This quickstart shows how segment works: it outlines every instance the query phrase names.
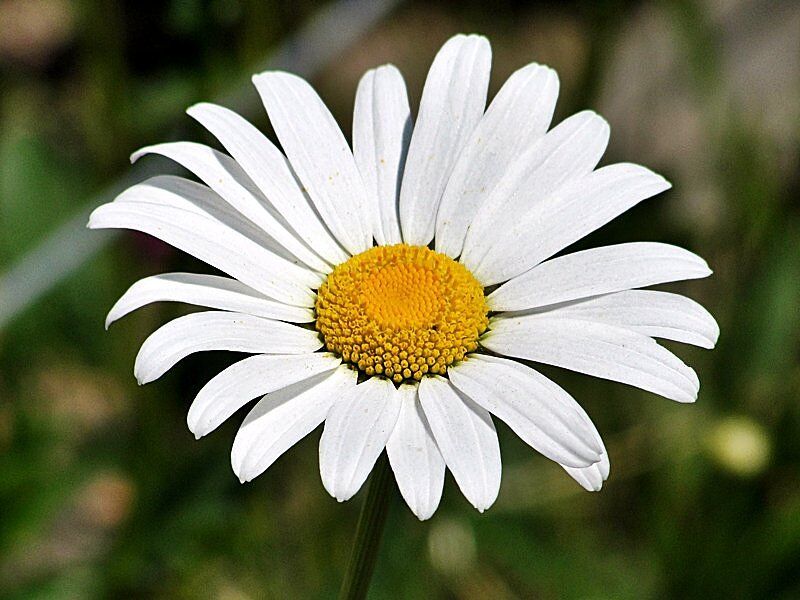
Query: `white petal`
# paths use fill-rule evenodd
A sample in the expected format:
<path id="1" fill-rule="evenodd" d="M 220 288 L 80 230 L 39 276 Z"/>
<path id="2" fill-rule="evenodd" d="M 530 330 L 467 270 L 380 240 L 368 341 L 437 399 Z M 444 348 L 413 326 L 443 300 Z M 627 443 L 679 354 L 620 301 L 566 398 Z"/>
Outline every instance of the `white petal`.
<path id="1" fill-rule="evenodd" d="M 598 432 L 595 440 L 599 443 L 602 449 L 602 453 L 600 461 L 587 467 L 577 468 L 561 465 L 563 469 L 587 491 L 599 491 L 602 487 L 603 483 L 607 480 L 610 470 L 610 463 L 607 452 Z"/>
<path id="2" fill-rule="evenodd" d="M 267 318 L 299 323 L 312 322 L 315 318 L 311 309 L 287 305 L 265 297 L 249 287 L 236 280 L 215 275 L 184 273 L 166 273 L 141 279 L 132 285 L 115 304 L 109 312 L 105 324 L 107 329 L 110 324 L 137 309 L 153 302 L 168 301 L 179 302 L 223 310 L 244 313 Z"/>
<path id="3" fill-rule="evenodd" d="M 348 390 L 338 398 L 328 413 L 319 446 L 320 471 L 324 488 L 340 502 L 349 499 L 360 489 L 385 446 L 397 421 L 401 404 L 395 394 L 393 384 L 387 379 L 373 377 Z"/>
<path id="4" fill-rule="evenodd" d="M 134 161 L 146 154 L 158 154 L 173 160 L 192 172 L 229 204 L 245 217 L 259 227 L 281 246 L 312 269 L 325 273 L 330 271 L 331 267 L 321 259 L 281 223 L 280 214 L 273 214 L 274 208 L 269 205 L 260 192 L 237 162 L 223 153 L 204 145 L 190 142 L 175 142 L 146 147 L 133 154 L 130 160 Z"/>
<path id="5" fill-rule="evenodd" d="M 419 386 L 419 398 L 438 446 L 462 493 L 475 508 L 482 512 L 493 504 L 498 495 L 502 469 L 498 439 L 490 414 L 470 399 L 459 393 L 446 379 L 436 376 L 424 377 Z"/>
<path id="6" fill-rule="evenodd" d="M 719 328 L 711 313 L 694 301 L 681 295 L 658 291 L 644 290 L 628 290 L 542 310 L 533 314 L 545 314 L 549 316 L 594 321 L 625 328 L 648 336 L 672 340 L 707 348 L 713 348 L 719 336 Z M 517 313 L 504 313 L 500 318 L 514 317 Z"/>
<path id="7" fill-rule="evenodd" d="M 431 517 L 438 507 L 442 494 L 445 470 L 445 463 L 418 399 L 417 385 L 404 384 L 396 392 L 402 406 L 398 420 L 386 446 L 387 453 L 401 494 L 412 511 L 421 521 Z"/>
<path id="8" fill-rule="evenodd" d="M 202 216 L 209 216 L 238 233 L 245 236 L 291 263 L 300 265 L 298 259 L 279 244 L 263 230 L 227 203 L 216 193 L 207 186 L 184 178 L 171 175 L 158 175 L 141 183 L 130 187 L 115 198 L 115 202 L 147 203 L 189 211 Z M 318 273 L 314 278 L 319 282 L 321 278 Z"/>
<path id="9" fill-rule="evenodd" d="M 367 72 L 360 81 L 356 95 L 353 124 L 353 151 L 355 159 L 368 193 L 368 203 L 371 207 L 372 231 L 374 237 L 381 246 L 402 243 L 398 212 L 398 203 L 401 180 L 412 129 L 412 121 L 405 83 L 399 71 L 393 65 L 386 65 Z"/>
<path id="10" fill-rule="evenodd" d="M 423 91 L 417 121 L 411 138 L 401 191 L 399 207 L 400 222 L 405 243 L 426 246 L 433 240 L 437 209 L 456 160 L 480 119 L 485 107 L 491 64 L 491 50 L 488 40 L 478 35 L 457 35 L 444 44 L 436 56 L 428 74 Z"/>
<path id="11" fill-rule="evenodd" d="M 353 155 L 340 129 L 330 112 L 310 85 L 300 77 L 284 72 L 267 72 L 253 76 L 253 81 L 268 113 L 270 120 L 293 169 L 308 192 L 317 210 L 328 227 L 344 247 L 354 255 L 372 246 L 371 224 L 368 212 L 369 206 L 366 189 L 356 166 Z"/>
<path id="12" fill-rule="evenodd" d="M 242 482 L 251 480 L 261 474 L 292 446 L 314 430 L 325 418 L 334 401 L 348 390 L 356 385 L 357 372 L 343 365 L 331 372 L 327 372 L 268 394 L 257 403 L 244 420 L 236 435 L 232 448 L 231 461 L 233 469 Z"/>
<path id="13" fill-rule="evenodd" d="M 567 184 L 579 180 L 596 166 L 607 146 L 609 135 L 609 127 L 606 121 L 592 111 L 583 111 L 564 120 L 514 161 L 480 207 L 471 222 L 464 244 L 464 251 L 461 261 L 470 268 L 476 267 L 488 251 L 505 238 L 509 229 L 535 206 Z"/>
<path id="14" fill-rule="evenodd" d="M 437 216 L 435 241 L 437 251 L 455 258 L 461 254 L 466 233 L 477 212 L 518 157 L 544 135 L 551 121 L 560 85 L 556 72 L 545 66 L 531 64 L 515 72 L 504 84 L 491 103 L 467 142 L 454 167 L 440 204 Z"/>
<path id="15" fill-rule="evenodd" d="M 680 402 L 694 402 L 700 386 L 695 372 L 673 354 L 645 335 L 622 328 L 595 322 L 568 318 L 557 318 L 542 314 L 520 318 L 497 319 L 490 324 L 491 329 L 481 340 L 481 344 L 493 352 L 561 367 L 594 376 L 631 385 Z"/>
<path id="16" fill-rule="evenodd" d="M 475 402 L 506 423 L 522 440 L 547 457 L 561 464 L 573 467 L 585 467 L 600 461 L 601 446 L 596 442 L 596 429 L 589 418 L 568 393 L 538 372 L 516 361 L 490 356 L 474 355 L 447 370 L 452 384 Z"/>
<path id="17" fill-rule="evenodd" d="M 217 105 L 202 103 L 188 108 L 187 113 L 212 133 L 227 150 L 299 237 L 311 248 L 331 264 L 335 265 L 346 260 L 347 255 L 339 246 L 316 215 L 308 198 L 298 183 L 286 158 L 257 128 L 234 112 Z"/>
<path id="18" fill-rule="evenodd" d="M 303 355 L 259 355 L 251 356 L 231 365 L 209 381 L 200 391 L 190 407 L 187 418 L 189 429 L 199 438 L 211 432 L 235 412 L 254 398 L 308 379 L 318 374 L 335 369 L 341 364 L 341 360 L 329 353 L 315 353 Z"/>
<path id="19" fill-rule="evenodd" d="M 607 223 L 643 200 L 668 189 L 670 185 L 664 178 L 641 166 L 621 163 L 600 168 L 574 183 L 566 185 L 553 194 L 538 202 L 522 217 L 509 227 L 505 228 L 501 237 L 489 250 L 480 263 L 470 271 L 486 286 L 505 281 L 526 271 Z"/>
<path id="20" fill-rule="evenodd" d="M 152 235 L 177 248 L 184 251 L 230 275 L 267 296 L 292 305 L 310 307 L 314 305 L 315 296 L 310 288 L 319 286 L 319 275 L 289 262 L 266 249 L 248 237 L 232 229 L 215 218 L 197 208 L 179 207 L 178 203 L 187 201 L 166 190 L 141 184 L 122 193 L 118 199 L 129 197 L 136 200 L 115 201 L 101 206 L 94 210 L 89 219 L 89 228 L 123 228 L 136 230 Z M 170 194 L 175 200 L 176 206 L 168 205 L 162 201 Z M 143 200 L 151 197 L 153 202 Z"/>
<path id="21" fill-rule="evenodd" d="M 205 311 L 191 314 L 172 320 L 152 333 L 144 342 L 136 358 L 134 372 L 140 384 L 148 383 L 158 378 L 183 358 L 195 352 L 218 350 L 252 353 L 279 354 L 305 354 L 314 352 L 323 345 L 318 332 L 284 322 L 271 320 L 247 314 L 217 311 Z"/>
<path id="22" fill-rule="evenodd" d="M 635 242 L 596 248 L 569 254 L 546 261 L 502 285 L 487 297 L 492 311 L 514 311 L 540 307 L 636 288 L 671 282 L 706 277 L 712 273 L 707 264 L 701 257 L 681 248 L 663 243 Z"/>

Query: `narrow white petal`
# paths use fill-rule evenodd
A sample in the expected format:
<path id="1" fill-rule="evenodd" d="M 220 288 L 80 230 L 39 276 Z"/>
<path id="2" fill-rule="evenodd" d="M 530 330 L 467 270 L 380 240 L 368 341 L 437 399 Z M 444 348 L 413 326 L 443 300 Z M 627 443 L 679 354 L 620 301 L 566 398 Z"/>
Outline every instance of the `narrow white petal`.
<path id="1" fill-rule="evenodd" d="M 373 236 L 381 246 L 402 243 L 398 212 L 399 191 L 412 129 L 412 121 L 405 83 L 400 72 L 393 65 L 386 65 L 366 72 L 359 83 L 356 95 L 353 125 L 353 151 L 355 160 L 367 189 Z"/>
<path id="2" fill-rule="evenodd" d="M 303 355 L 259 355 L 251 356 L 231 365 L 209 381 L 200 391 L 190 407 L 187 418 L 188 427 L 198 438 L 210 433 L 240 408 L 255 398 L 308 379 L 318 374 L 335 369 L 341 364 L 341 360 L 329 353 L 315 353 Z"/>
<path id="3" fill-rule="evenodd" d="M 498 438 L 489 412 L 459 392 L 444 378 L 434 376 L 423 378 L 419 386 L 419 398 L 437 444 L 462 493 L 475 508 L 482 512 L 493 504 L 499 492 L 502 468 Z"/>
<path id="4" fill-rule="evenodd" d="M 594 321 L 625 328 L 652 337 L 667 339 L 690 344 L 705 348 L 713 348 L 719 336 L 719 327 L 711 314 L 698 303 L 686 297 L 676 294 L 658 291 L 644 290 L 629 290 L 539 310 L 529 315 L 546 314 L 552 317 Z M 504 313 L 498 318 L 528 318 L 518 313 Z"/>
<path id="5" fill-rule="evenodd" d="M 529 309 L 642 287 L 671 282 L 706 277 L 712 273 L 707 264 L 702 258 L 684 249 L 663 243 L 643 242 L 633 242 L 591 249 L 561 256 L 547 261 L 505 283 L 487 297 L 492 311 L 513 311 Z"/>
<path id="6" fill-rule="evenodd" d="M 599 433 L 596 433 L 596 441 L 602 447 L 602 452 L 600 461 L 587 467 L 577 468 L 561 465 L 568 474 L 574 479 L 587 491 L 599 491 L 609 475 L 610 469 L 610 463 L 608 455 Z"/>
<path id="7" fill-rule="evenodd" d="M 260 228 L 281 246 L 312 269 L 326 273 L 332 268 L 306 246 L 295 234 L 285 227 L 279 214 L 273 214 L 274 208 L 266 201 L 261 193 L 238 163 L 228 156 L 208 146 L 191 142 L 174 142 L 145 147 L 133 154 L 130 160 L 134 161 L 146 154 L 158 154 L 171 159 L 192 172 L 225 201 L 245 217 Z"/>
<path id="8" fill-rule="evenodd" d="M 462 262 L 471 268 L 477 266 L 488 251 L 505 238 L 510 227 L 525 216 L 531 209 L 566 185 L 582 178 L 595 168 L 607 146 L 609 135 L 609 126 L 603 118 L 589 110 L 568 117 L 511 163 L 502 177 L 479 208 L 471 222 L 464 244 Z"/>
<path id="9" fill-rule="evenodd" d="M 696 373 L 673 354 L 659 345 L 651 338 L 627 329 L 596 322 L 569 318 L 558 318 L 543 314 L 519 318 L 497 319 L 490 324 L 491 330 L 480 340 L 483 346 L 496 353 L 552 365 L 610 380 L 628 384 L 680 402 L 694 402 L 700 387 Z"/>
<path id="10" fill-rule="evenodd" d="M 258 402 L 246 417 L 238 431 L 232 447 L 231 462 L 234 471 L 241 481 L 250 481 L 262 473 L 293 445 L 310 433 L 323 421 L 335 400 L 356 385 L 357 372 L 343 365 L 333 371 L 324 373 L 268 394 Z"/>
<path id="11" fill-rule="evenodd" d="M 100 206 L 90 215 L 89 228 L 123 228 L 136 230 L 152 235 L 177 248 L 184 251 L 230 275 L 267 296 L 292 305 L 313 307 L 315 297 L 310 288 L 319 286 L 319 275 L 292 263 L 266 249 L 256 242 L 193 205 L 177 194 L 158 186 L 139 184 L 123 192 L 116 201 Z"/>
<path id="12" fill-rule="evenodd" d="M 292 74 L 280 72 L 267 72 L 253 76 L 253 81 L 264 104 L 276 134 L 295 172 L 305 187 L 323 220 L 342 245 L 354 255 L 372 246 L 371 224 L 369 219 L 367 193 L 351 151 L 337 123 L 318 95 L 306 81 Z"/>
<path id="13" fill-rule="evenodd" d="M 488 356 L 474 355 L 448 370 L 450 380 L 454 386 L 475 402 L 506 423 L 522 440 L 547 457 L 563 465 L 574 467 L 586 467 L 599 461 L 601 456 L 601 446 L 596 442 L 597 434 L 593 423 L 570 395 L 557 385 L 536 371 L 516 361 Z"/>
<path id="14" fill-rule="evenodd" d="M 334 266 L 347 259 L 347 255 L 326 229 L 315 212 L 307 196 L 297 181 L 285 156 L 253 125 L 234 112 L 217 105 L 202 103 L 188 108 L 187 113 L 212 133 L 222 144 L 288 224 L 307 245 Z"/>
<path id="15" fill-rule="evenodd" d="M 189 211 L 204 216 L 209 216 L 238 233 L 242 234 L 290 263 L 299 265 L 300 261 L 264 231 L 232 206 L 227 203 L 215 192 L 205 185 L 188 179 L 171 175 L 158 175 L 129 188 L 115 198 L 115 202 L 129 202 L 150 203 Z M 321 275 L 314 276 L 319 280 Z"/>
<path id="16" fill-rule="evenodd" d="M 335 402 L 327 415 L 319 449 L 321 479 L 325 489 L 340 502 L 350 499 L 362 486 L 384 448 L 397 421 L 401 405 L 395 394 L 393 384 L 387 379 L 373 377 L 356 386 L 345 391 Z"/>
<path id="17" fill-rule="evenodd" d="M 136 358 L 134 372 L 140 384 L 148 383 L 158 378 L 183 358 L 195 352 L 218 350 L 253 353 L 278 354 L 305 354 L 314 352 L 323 345 L 318 332 L 284 322 L 271 320 L 247 314 L 218 311 L 206 311 L 191 314 L 172 320 L 155 331 L 144 342 Z"/>
<path id="18" fill-rule="evenodd" d="M 457 35 L 444 44 L 434 60 L 425 82 L 416 125 L 412 134 L 401 190 L 399 209 L 400 221 L 404 242 L 414 245 L 428 245 L 434 236 L 437 208 L 459 154 L 482 116 L 485 107 L 491 64 L 491 50 L 488 40 L 478 35 Z"/>
<path id="19" fill-rule="evenodd" d="M 185 273 L 166 273 L 141 279 L 132 285 L 115 304 L 109 312 L 106 319 L 106 329 L 112 323 L 133 311 L 151 303 L 165 301 L 179 302 L 223 310 L 249 314 L 267 318 L 299 323 L 312 322 L 315 316 L 311 309 L 287 305 L 268 298 L 249 287 L 234 279 L 214 275 Z"/>
<path id="20" fill-rule="evenodd" d="M 580 180 L 562 187 L 557 192 L 538 202 L 522 217 L 509 227 L 505 228 L 501 237 L 488 251 L 479 264 L 471 270 L 478 280 L 487 285 L 503 282 L 526 271 L 602 226 L 645 199 L 668 189 L 670 185 L 664 178 L 641 166 L 621 163 L 601 168 L 589 174 Z"/>
<path id="21" fill-rule="evenodd" d="M 401 494 L 411 510 L 421 521 L 431 517 L 438 507 L 442 494 L 445 470 L 445 463 L 418 399 L 417 385 L 404 384 L 395 392 L 401 405 L 400 415 L 386 446 L 387 453 Z"/>
<path id="22" fill-rule="evenodd" d="M 519 156 L 545 134 L 550 124 L 558 95 L 559 83 L 556 72 L 545 66 L 531 64 L 513 73 L 496 95 L 467 142 L 454 167 L 440 204 L 437 216 L 435 241 L 437 251 L 455 258 L 461 254 L 465 236 L 480 206 L 484 204 L 497 185 Z"/>

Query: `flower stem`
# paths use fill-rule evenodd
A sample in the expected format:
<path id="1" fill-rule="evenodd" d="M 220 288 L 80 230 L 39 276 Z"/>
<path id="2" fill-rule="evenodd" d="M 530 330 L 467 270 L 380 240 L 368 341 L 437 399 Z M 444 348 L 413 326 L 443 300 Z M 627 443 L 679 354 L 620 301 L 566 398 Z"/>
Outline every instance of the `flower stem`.
<path id="1" fill-rule="evenodd" d="M 388 511 L 390 496 L 391 473 L 387 456 L 384 452 L 379 459 L 370 478 L 368 491 L 361 510 L 348 566 L 339 594 L 340 600 L 362 600 L 366 597 L 375 565 Z"/>

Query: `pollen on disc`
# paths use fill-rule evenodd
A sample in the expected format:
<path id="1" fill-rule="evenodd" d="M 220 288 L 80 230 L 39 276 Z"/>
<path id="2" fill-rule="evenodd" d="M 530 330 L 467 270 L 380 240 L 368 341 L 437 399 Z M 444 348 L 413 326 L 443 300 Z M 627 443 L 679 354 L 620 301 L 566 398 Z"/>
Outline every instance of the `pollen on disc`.
<path id="1" fill-rule="evenodd" d="M 404 380 L 420 380 L 425 373 L 445 374 L 448 367 L 476 349 L 479 336 L 486 330 L 488 323 L 488 309 L 481 285 L 463 265 L 426 247 L 400 245 L 376 247 L 359 254 L 336 267 L 319 289 L 316 304 L 316 327 L 323 337 L 327 349 L 336 353 L 368 375 L 383 375 L 398 383 Z"/>

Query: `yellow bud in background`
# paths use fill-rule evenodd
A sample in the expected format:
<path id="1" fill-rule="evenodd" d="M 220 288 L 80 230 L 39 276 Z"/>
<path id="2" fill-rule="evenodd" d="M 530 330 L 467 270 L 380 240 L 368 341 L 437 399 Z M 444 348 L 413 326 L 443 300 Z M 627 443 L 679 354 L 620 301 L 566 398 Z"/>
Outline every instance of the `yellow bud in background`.
<path id="1" fill-rule="evenodd" d="M 771 441 L 767 432 L 762 426 L 749 417 L 743 416 L 731 416 L 722 420 L 711 430 L 707 442 L 708 451 L 711 457 L 719 466 L 736 475 L 743 477 L 750 477 L 759 474 L 766 468 L 771 456 Z"/>

